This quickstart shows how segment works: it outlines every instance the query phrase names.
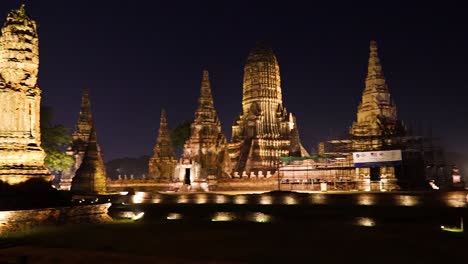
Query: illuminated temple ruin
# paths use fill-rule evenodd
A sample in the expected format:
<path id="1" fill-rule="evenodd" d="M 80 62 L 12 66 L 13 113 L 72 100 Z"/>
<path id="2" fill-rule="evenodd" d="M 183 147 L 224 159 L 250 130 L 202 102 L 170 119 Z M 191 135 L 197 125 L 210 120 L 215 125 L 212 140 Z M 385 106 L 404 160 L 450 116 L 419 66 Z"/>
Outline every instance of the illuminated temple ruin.
<path id="1" fill-rule="evenodd" d="M 83 157 L 83 159 L 72 180 L 71 191 L 78 193 L 95 194 L 100 194 L 106 192 L 106 172 L 101 150 L 99 145 L 97 141 L 97 136 L 93 125 L 91 129 L 90 134 Z"/>
<path id="2" fill-rule="evenodd" d="M 160 123 L 157 140 L 156 144 L 154 148 L 154 153 L 152 157 L 149 161 L 148 174 L 148 178 L 160 181 L 168 181 L 172 180 L 177 162 L 176 156 L 174 150 L 171 140 L 169 131 L 167 123 L 166 113 L 164 109 L 161 112 Z"/>
<path id="3" fill-rule="evenodd" d="M 41 146 L 40 121 L 40 109 L 41 91 L 37 84 L 37 78 L 39 67 L 39 50 L 37 28 L 36 23 L 25 12 L 23 4 L 19 9 L 10 11 L 1 30 L 0 45 L 0 146 L 0 180 L 13 184 L 19 183 L 29 179 L 39 177 L 49 181 L 54 179 L 50 172 L 44 165 L 45 154 Z"/>
<path id="4" fill-rule="evenodd" d="M 345 186 L 345 188 L 364 190 L 394 190 L 399 188 L 395 173 L 396 163 L 373 163 L 362 166 L 356 165 L 353 155 L 385 155 L 395 154 L 391 152 L 380 152 L 388 150 L 397 150 L 395 155 L 399 156 L 401 161 L 401 152 L 400 140 L 405 134 L 405 129 L 401 121 L 397 119 L 396 107 L 390 95 L 377 52 L 377 45 L 375 41 L 371 41 L 367 75 L 361 101 L 357 110 L 357 118 L 350 129 L 347 136 L 320 143 L 318 149 L 318 155 L 313 159 L 289 164 L 281 169 L 284 177 L 289 178 L 295 174 L 290 171 L 296 171 L 296 175 L 305 176 L 310 179 L 336 183 L 353 183 L 353 186 Z"/>
<path id="5" fill-rule="evenodd" d="M 373 40 L 370 45 L 370 52 L 368 66 L 368 70 L 361 102 L 358 107 L 357 114 L 357 119 L 353 124 L 350 130 L 350 134 L 353 138 L 352 145 L 352 149 L 356 151 L 366 151 L 380 149 L 392 144 L 392 137 L 398 134 L 403 135 L 405 130 L 401 122 L 397 118 L 397 114 L 396 107 L 390 95 L 383 73 L 377 51 L 377 44 Z"/>
<path id="6" fill-rule="evenodd" d="M 75 131 L 72 135 L 72 143 L 67 150 L 67 154 L 73 158 L 74 162 L 71 168 L 62 173 L 59 186 L 60 190 L 71 190 L 75 192 L 88 194 L 97 193 L 104 193 L 106 190 L 106 172 L 101 150 L 98 143 L 92 113 L 89 92 L 86 88 L 82 96 L 81 107 Z"/>
<path id="7" fill-rule="evenodd" d="M 365 82 L 365 88 L 363 92 L 361 102 L 358 107 L 357 115 L 357 119 L 353 124 L 350 130 L 351 142 L 351 149 L 355 152 L 396 149 L 396 138 L 405 135 L 406 130 L 401 121 L 397 120 L 397 114 L 396 107 L 390 95 L 384 76 L 377 51 L 377 45 L 375 41 L 371 41 L 367 76 Z M 359 168 L 356 169 L 356 174 L 364 180 L 383 181 L 392 189 L 396 188 L 395 166 L 373 166 L 375 167 Z"/>
<path id="8" fill-rule="evenodd" d="M 90 140 L 94 125 L 91 108 L 91 104 L 89 96 L 89 91 L 85 89 L 82 96 L 81 106 L 79 115 L 78 120 L 75 131 L 72 135 L 72 142 L 71 146 L 67 150 L 67 155 L 73 157 L 74 163 L 70 169 L 63 172 L 61 176 L 60 183 L 60 189 L 65 190 L 70 190 L 73 177 L 74 177 L 76 172 L 81 165 L 88 145 Z"/>
<path id="9" fill-rule="evenodd" d="M 298 137 L 299 134 L 296 127 L 295 117 L 287 111 L 283 105 L 279 65 L 276 57 L 271 48 L 263 43 L 258 43 L 256 47 L 250 52 L 244 69 L 242 107 L 242 112 L 232 125 L 232 139 L 229 145 L 229 152 L 235 174 L 242 173 L 256 173 L 265 175 L 276 170 L 279 165 L 279 157 L 292 155 L 303 156 L 308 155 L 302 146 Z"/>
<path id="10" fill-rule="evenodd" d="M 232 168 L 228 153 L 226 136 L 221 132 L 221 124 L 214 106 L 208 70 L 204 70 L 201 85 L 200 96 L 198 100 L 198 106 L 195 112 L 195 117 L 191 125 L 190 134 L 189 138 L 185 143 L 181 161 L 176 170 L 176 179 L 185 180 L 186 169 L 198 164 L 199 166 L 199 173 L 195 173 L 192 168 L 192 180 L 205 179 L 209 176 L 220 177 L 230 176 Z"/>
<path id="11" fill-rule="evenodd" d="M 353 123 L 346 136 L 339 138 L 335 138 L 319 144 L 317 155 L 307 160 L 299 160 L 289 159 L 286 166 L 281 167 L 280 172 L 284 181 L 316 181 L 332 183 L 335 188 L 374 191 L 396 190 L 402 188 L 421 188 L 428 187 L 428 181 L 432 181 L 438 184 L 449 185 L 450 177 L 446 172 L 452 168 L 446 164 L 442 150 L 435 143 L 433 138 L 416 134 L 405 126 L 402 121 L 398 120 L 396 107 L 390 95 L 377 52 L 377 45 L 375 41 L 371 41 L 367 75 L 361 101 L 357 110 L 357 119 Z"/>

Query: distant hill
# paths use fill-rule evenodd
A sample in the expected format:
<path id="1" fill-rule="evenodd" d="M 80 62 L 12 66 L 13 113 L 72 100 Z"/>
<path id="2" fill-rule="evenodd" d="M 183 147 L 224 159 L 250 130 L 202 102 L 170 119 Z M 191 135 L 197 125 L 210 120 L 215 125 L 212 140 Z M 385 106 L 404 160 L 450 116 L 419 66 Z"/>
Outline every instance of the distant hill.
<path id="1" fill-rule="evenodd" d="M 145 155 L 137 158 L 132 158 L 126 157 L 112 160 L 106 163 L 106 169 L 107 177 L 113 179 L 118 179 L 119 173 L 123 177 L 125 174 L 129 178 L 133 174 L 135 179 L 140 179 L 143 175 L 147 175 L 148 171 L 148 166 L 149 156 Z"/>

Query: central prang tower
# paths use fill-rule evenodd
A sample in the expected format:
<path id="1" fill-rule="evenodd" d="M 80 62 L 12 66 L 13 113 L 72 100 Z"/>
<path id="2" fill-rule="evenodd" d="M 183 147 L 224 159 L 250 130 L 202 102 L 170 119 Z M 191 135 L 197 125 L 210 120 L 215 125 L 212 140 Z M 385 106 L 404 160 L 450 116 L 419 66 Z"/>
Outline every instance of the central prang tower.
<path id="1" fill-rule="evenodd" d="M 280 72 L 277 59 L 271 48 L 264 43 L 259 42 L 249 55 L 244 69 L 242 111 L 240 115 L 235 121 L 232 127 L 232 140 L 229 146 L 230 157 L 234 165 L 234 171 L 241 172 L 275 171 L 278 166 L 280 156 L 301 156 L 308 155 L 301 145 L 297 131 L 295 117 L 287 112 L 283 105 L 282 98 Z"/>

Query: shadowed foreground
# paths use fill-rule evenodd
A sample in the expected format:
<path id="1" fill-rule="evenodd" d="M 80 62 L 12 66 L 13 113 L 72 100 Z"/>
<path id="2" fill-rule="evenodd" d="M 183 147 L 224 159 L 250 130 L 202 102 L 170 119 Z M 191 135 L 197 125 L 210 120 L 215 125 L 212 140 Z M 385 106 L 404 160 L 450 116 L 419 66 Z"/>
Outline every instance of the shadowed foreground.
<path id="1" fill-rule="evenodd" d="M 309 224 L 302 222 L 285 224 L 279 223 L 215 222 L 186 222 L 180 219 L 173 222 L 150 223 L 136 222 L 62 227 L 38 231 L 27 234 L 12 236 L 3 242 L 4 248 L 0 250 L 0 263 L 18 263 L 18 257 L 23 257 L 24 263 L 274 263 L 314 263 L 353 263 L 367 261 L 382 263 L 441 263 L 453 260 L 464 261 L 466 257 L 462 250 L 467 244 L 466 236 L 461 233 L 444 233 L 440 231 L 413 228 L 393 230 L 389 228 L 349 226 L 330 223 L 317 223 Z"/>

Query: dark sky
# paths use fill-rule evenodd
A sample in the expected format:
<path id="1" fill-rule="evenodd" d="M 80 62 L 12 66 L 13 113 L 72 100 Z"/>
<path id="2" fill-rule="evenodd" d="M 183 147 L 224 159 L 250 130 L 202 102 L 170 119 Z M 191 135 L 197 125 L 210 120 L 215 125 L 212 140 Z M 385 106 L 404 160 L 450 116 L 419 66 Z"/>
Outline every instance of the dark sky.
<path id="1" fill-rule="evenodd" d="M 280 63 L 284 105 L 296 115 L 304 145 L 308 150 L 319 141 L 347 130 L 353 121 L 364 85 L 370 39 L 378 40 L 381 61 L 390 91 L 396 103 L 399 117 L 407 124 L 420 123 L 427 129 L 432 126 L 434 135 L 440 136 L 447 150 L 468 154 L 467 94 L 468 86 L 468 26 L 462 6 L 450 6 L 439 1 L 438 5 L 385 4 L 381 1 L 374 1 L 370 4 L 345 4 L 340 3 L 318 4 L 283 1 L 281 5 L 275 1 L 118 1 L 98 0 L 37 1 L 29 0 L 26 11 L 38 22 L 40 41 L 40 67 L 39 84 L 43 92 L 43 103 L 54 108 L 57 122 L 73 128 L 78 115 L 82 89 L 86 87 L 90 89 L 98 137 L 106 160 L 151 154 L 156 138 L 161 107 L 167 108 L 170 127 L 192 118 L 197 104 L 202 68 L 210 70 L 214 100 L 225 132 L 230 139 L 232 121 L 241 109 L 243 66 L 249 51 L 257 40 L 267 40 L 271 43 Z M 3 21 L 9 9 L 19 7 L 21 0 L 1 0 L 0 16 Z"/>

